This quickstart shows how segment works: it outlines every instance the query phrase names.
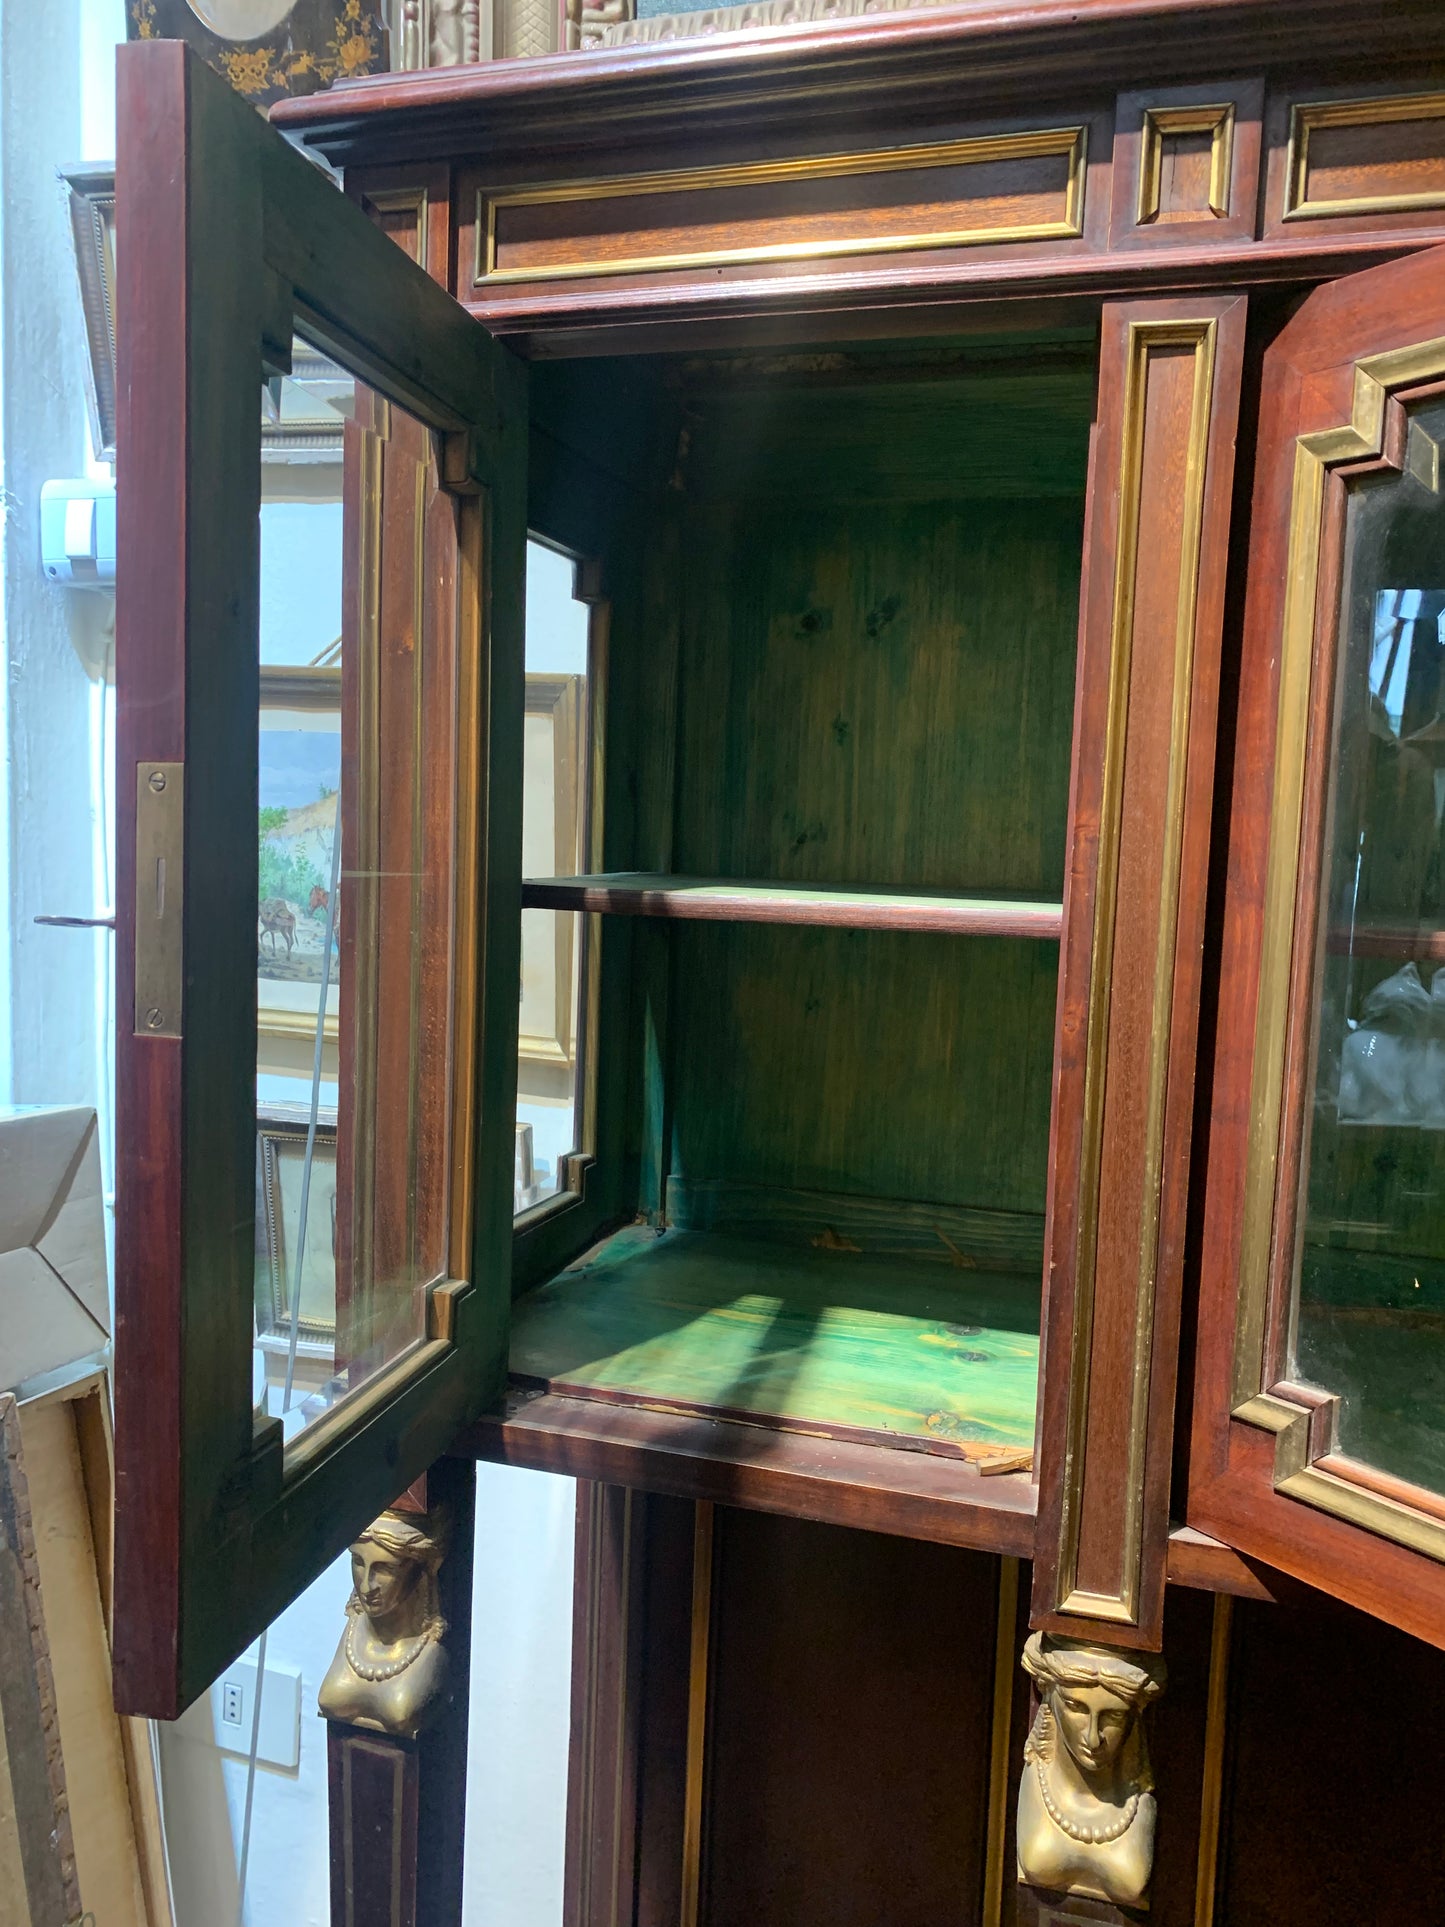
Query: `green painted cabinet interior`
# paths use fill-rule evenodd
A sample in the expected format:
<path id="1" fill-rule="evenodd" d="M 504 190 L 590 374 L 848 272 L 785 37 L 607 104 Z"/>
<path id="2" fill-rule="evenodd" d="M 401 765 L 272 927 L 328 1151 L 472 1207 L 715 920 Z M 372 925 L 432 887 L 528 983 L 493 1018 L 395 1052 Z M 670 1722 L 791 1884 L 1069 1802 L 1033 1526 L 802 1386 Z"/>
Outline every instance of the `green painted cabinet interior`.
<path id="1" fill-rule="evenodd" d="M 605 870 L 1059 901 L 1063 889 L 1086 460 L 1097 370 L 1091 333 L 841 351 L 533 367 L 533 528 L 598 561 L 611 612 L 607 701 Z M 1037 938 L 603 918 L 597 1159 L 584 1203 L 522 1239 L 511 1346 L 514 1378 L 624 1402 L 715 1411 L 974 1456 L 1033 1443 L 1058 943 Z"/>

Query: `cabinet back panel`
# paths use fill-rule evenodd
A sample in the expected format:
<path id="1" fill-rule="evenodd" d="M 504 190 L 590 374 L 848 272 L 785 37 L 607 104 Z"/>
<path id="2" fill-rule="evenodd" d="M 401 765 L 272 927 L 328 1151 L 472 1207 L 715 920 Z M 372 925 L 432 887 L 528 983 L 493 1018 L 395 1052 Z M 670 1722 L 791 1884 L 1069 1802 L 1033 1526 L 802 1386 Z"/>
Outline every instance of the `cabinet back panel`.
<path id="1" fill-rule="evenodd" d="M 1052 898 L 1062 891 L 1081 543 L 1081 506 L 1074 500 L 980 501 L 831 506 L 694 505 L 685 517 L 680 749 L 674 866 L 679 872 L 801 882 L 999 891 Z"/>
<path id="2" fill-rule="evenodd" d="M 927 382 L 885 364 L 871 387 L 809 371 L 790 384 L 749 383 L 685 400 L 678 743 L 672 867 L 688 874 L 1059 898 L 1063 886 L 1082 533 L 1082 480 L 1094 374 L 1075 348 L 1042 373 L 1048 406 L 1024 405 L 1019 362 Z M 740 926 L 674 929 L 670 1007 L 671 1177 L 1037 1214 L 1044 1205 L 1058 947 L 1048 943 Z"/>
<path id="3" fill-rule="evenodd" d="M 1058 961 L 1058 946 L 1041 942 L 744 926 L 703 926 L 673 932 L 673 1177 L 857 1194 L 1033 1214 L 1043 1212 Z"/>

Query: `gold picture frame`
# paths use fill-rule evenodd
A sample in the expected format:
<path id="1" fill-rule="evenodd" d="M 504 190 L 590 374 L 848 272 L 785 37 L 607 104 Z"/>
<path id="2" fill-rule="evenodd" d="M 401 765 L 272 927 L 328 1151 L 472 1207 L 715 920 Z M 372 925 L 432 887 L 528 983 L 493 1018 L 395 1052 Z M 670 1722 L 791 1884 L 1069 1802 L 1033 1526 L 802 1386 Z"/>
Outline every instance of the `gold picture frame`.
<path id="1" fill-rule="evenodd" d="M 66 184 L 68 208 L 87 343 L 87 394 L 95 459 L 114 462 L 116 445 L 116 345 L 113 295 L 115 276 L 115 169 L 79 166 L 59 170 Z"/>
<path id="2" fill-rule="evenodd" d="M 263 1351 L 283 1353 L 288 1349 L 292 1312 L 293 1265 L 299 1236 L 299 1205 L 309 1126 L 308 1114 L 298 1108 L 278 1107 L 257 1111 L 257 1255 L 256 1288 L 257 1341 Z M 337 1165 L 337 1122 L 333 1110 L 319 1112 L 308 1197 L 306 1244 L 301 1263 L 298 1353 L 309 1360 L 323 1359 L 329 1372 L 334 1351 L 336 1327 Z"/>
<path id="3" fill-rule="evenodd" d="M 22 1869 L 22 1890 L 7 1894 L 6 1919 L 21 1927 L 40 1927 L 79 1916 L 80 1896 L 61 1745 L 56 1688 L 42 1602 L 40 1565 L 32 1519 L 17 1400 L 9 1393 L 0 1396 L 0 1705 L 5 1743 L 0 1761 L 0 1848 L 7 1862 Z"/>

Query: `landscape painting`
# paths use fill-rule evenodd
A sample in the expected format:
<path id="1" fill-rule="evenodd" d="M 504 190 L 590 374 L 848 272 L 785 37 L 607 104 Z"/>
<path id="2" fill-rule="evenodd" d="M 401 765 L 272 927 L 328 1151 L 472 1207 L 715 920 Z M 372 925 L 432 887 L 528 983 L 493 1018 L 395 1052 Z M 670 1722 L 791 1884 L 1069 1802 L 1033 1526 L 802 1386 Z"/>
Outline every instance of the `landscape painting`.
<path id="1" fill-rule="evenodd" d="M 309 691 L 286 689 L 286 706 L 268 702 L 264 687 L 259 740 L 258 887 L 257 934 L 258 1022 L 263 1031 L 313 1037 L 325 978 L 325 1031 L 334 1041 L 339 1003 L 339 927 L 333 917 L 328 965 L 327 936 L 335 840 L 338 833 L 341 768 L 339 689 L 327 679 L 322 693 L 333 693 L 334 707 L 313 706 Z"/>

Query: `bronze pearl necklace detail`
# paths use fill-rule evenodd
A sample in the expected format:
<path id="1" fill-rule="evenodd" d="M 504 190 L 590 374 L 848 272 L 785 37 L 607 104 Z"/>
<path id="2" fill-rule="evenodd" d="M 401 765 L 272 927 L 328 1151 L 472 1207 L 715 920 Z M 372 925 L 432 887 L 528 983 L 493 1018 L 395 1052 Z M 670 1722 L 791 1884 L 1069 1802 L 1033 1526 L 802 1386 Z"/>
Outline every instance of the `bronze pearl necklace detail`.
<path id="1" fill-rule="evenodd" d="M 1103 1845 L 1118 1840 L 1129 1830 L 1137 1814 L 1141 1796 L 1138 1790 L 1130 1794 L 1118 1820 L 1105 1826 L 1087 1827 L 1066 1817 L 1051 1794 L 1043 1761 L 1036 1755 L 1032 1762 L 1043 1804 L 1052 1821 L 1068 1837 L 1082 1845 Z"/>
<path id="2" fill-rule="evenodd" d="M 354 1644 L 356 1616 L 349 1618 L 345 1638 L 345 1651 L 347 1662 L 357 1677 L 370 1684 L 378 1684 L 396 1677 L 409 1668 L 436 1636 L 432 1627 L 428 1626 L 410 1642 L 410 1649 L 393 1662 L 369 1663 L 360 1658 Z"/>

